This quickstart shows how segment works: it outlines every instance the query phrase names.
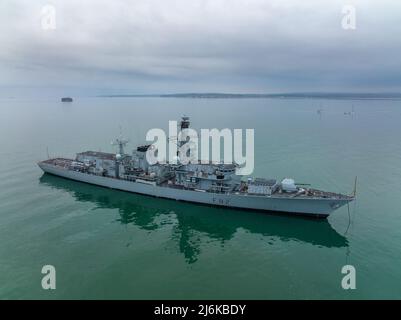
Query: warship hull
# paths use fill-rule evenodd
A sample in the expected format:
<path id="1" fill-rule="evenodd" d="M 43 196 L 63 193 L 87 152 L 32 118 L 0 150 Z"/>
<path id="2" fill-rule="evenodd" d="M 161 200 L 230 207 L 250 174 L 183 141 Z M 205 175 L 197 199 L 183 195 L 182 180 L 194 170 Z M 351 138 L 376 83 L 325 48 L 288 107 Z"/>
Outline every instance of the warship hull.
<path id="1" fill-rule="evenodd" d="M 133 181 L 124 180 L 111 177 L 95 175 L 74 171 L 44 162 L 41 162 L 37 164 L 44 172 L 65 178 L 95 185 L 129 192 L 181 201 L 217 206 L 241 209 L 262 211 L 295 215 L 312 216 L 318 218 L 325 218 L 335 210 L 351 201 L 350 199 L 345 199 L 286 197 L 282 197 L 279 195 L 266 196 L 236 193 L 216 193 L 199 190 L 178 189 L 174 187 L 154 185 Z"/>

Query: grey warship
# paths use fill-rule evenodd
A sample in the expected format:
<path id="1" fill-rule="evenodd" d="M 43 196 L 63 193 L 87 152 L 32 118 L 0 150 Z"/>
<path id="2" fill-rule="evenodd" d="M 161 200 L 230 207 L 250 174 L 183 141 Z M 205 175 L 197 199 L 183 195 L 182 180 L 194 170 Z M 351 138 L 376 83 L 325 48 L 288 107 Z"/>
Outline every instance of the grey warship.
<path id="1" fill-rule="evenodd" d="M 237 163 L 206 163 L 202 162 L 194 163 L 163 163 L 149 164 L 145 155 L 151 145 L 138 146 L 131 154 L 124 153 L 124 148 L 128 141 L 120 138 L 114 142 L 120 147 L 118 153 L 110 153 L 91 151 L 82 152 L 77 154 L 75 159 L 63 158 L 52 158 L 39 162 L 38 166 L 46 173 L 82 182 L 104 187 L 151 196 L 215 206 L 261 211 L 291 215 L 313 216 L 319 218 L 325 218 L 338 208 L 347 204 L 355 199 L 355 186 L 353 194 L 347 195 L 319 190 L 308 186 L 296 184 L 293 179 L 285 178 L 281 180 L 249 177 L 245 182 L 241 176 L 236 174 Z M 183 116 L 179 124 L 180 129 L 188 128 L 190 123 L 189 117 Z"/>

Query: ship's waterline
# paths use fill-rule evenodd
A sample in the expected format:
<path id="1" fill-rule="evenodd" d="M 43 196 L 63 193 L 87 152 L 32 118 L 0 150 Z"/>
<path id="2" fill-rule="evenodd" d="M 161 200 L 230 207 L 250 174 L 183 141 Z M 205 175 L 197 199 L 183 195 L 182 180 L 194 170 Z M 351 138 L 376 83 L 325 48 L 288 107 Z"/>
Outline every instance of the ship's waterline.
<path id="1" fill-rule="evenodd" d="M 325 218 L 335 210 L 353 200 L 351 199 L 321 199 L 317 200 L 299 199 L 293 199 L 265 197 L 251 195 L 243 196 L 232 194 L 218 194 L 206 192 L 203 190 L 183 190 L 166 187 L 159 187 L 144 180 L 138 182 L 126 181 L 118 179 L 112 179 L 105 177 L 90 175 L 83 173 L 60 169 L 56 166 L 51 165 L 44 163 L 39 163 L 40 168 L 45 172 L 54 175 L 73 180 L 104 187 L 156 197 L 223 207 L 265 211 L 271 213 L 282 213 L 291 214 L 321 218 Z"/>

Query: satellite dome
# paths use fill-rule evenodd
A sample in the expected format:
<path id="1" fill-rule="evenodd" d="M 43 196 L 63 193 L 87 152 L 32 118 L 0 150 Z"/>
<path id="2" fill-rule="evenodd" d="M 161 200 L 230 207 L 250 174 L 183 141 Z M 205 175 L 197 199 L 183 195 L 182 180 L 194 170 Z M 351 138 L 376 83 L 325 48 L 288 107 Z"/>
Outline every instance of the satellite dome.
<path id="1" fill-rule="evenodd" d="M 119 160 L 123 157 L 122 156 L 121 154 L 116 154 L 116 159 Z"/>

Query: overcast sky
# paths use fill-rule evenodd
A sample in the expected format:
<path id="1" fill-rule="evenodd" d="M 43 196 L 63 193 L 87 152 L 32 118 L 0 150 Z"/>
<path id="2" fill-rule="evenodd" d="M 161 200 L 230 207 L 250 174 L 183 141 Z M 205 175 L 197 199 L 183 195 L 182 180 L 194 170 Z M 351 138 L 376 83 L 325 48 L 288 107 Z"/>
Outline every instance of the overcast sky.
<path id="1" fill-rule="evenodd" d="M 263 93 L 286 92 L 340 92 L 401 92 L 401 1 L 397 0 L 159 0 L 54 0 L 50 1 L 30 0 L 0 0 L 0 95 L 17 95 L 21 92 L 39 92 L 46 95 L 57 92 L 80 94 L 204 92 L 238 92 Z M 343 5 L 354 5 L 356 9 L 356 29 L 342 29 Z M 43 28 L 44 13 L 42 7 L 49 4 L 56 9 L 56 29 Z"/>

